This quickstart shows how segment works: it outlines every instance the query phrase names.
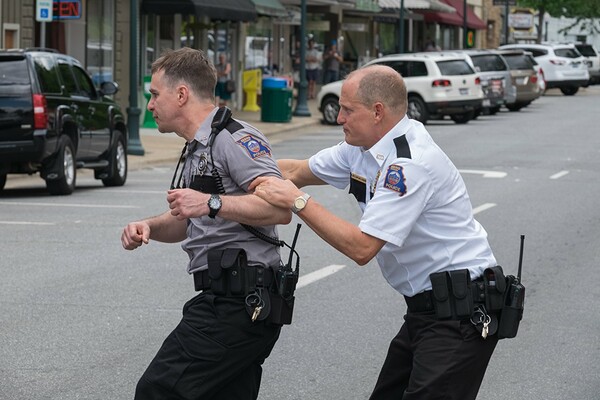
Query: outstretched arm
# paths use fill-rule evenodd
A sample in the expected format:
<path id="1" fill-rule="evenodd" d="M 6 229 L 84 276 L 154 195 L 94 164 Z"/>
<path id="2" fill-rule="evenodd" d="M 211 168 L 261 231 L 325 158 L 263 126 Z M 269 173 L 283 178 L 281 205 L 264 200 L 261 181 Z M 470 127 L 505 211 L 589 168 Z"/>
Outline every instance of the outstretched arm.
<path id="1" fill-rule="evenodd" d="M 143 244 L 147 244 L 150 239 L 168 243 L 174 243 L 182 241 L 186 236 L 186 225 L 185 221 L 181 221 L 172 216 L 170 212 L 166 212 L 160 215 L 142 220 L 129 223 L 124 229 L 121 238 L 123 248 L 127 250 L 133 250 L 139 247 Z"/>
<path id="2" fill-rule="evenodd" d="M 334 215 L 311 197 L 305 207 L 297 215 L 319 236 L 333 247 L 360 265 L 365 265 L 379 252 L 386 242 L 361 231 L 359 227 Z M 285 209 L 290 209 L 295 199 L 304 194 L 292 181 L 271 177 L 259 177 L 250 185 L 250 189 L 254 189 L 254 194 L 272 204 Z"/>

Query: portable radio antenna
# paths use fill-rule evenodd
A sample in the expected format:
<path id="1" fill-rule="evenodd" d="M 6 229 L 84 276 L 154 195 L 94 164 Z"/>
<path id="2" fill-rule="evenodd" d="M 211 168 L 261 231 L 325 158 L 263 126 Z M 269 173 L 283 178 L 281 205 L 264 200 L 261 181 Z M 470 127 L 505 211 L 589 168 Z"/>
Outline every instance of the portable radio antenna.
<path id="1" fill-rule="evenodd" d="M 520 250 L 518 268 L 518 272 L 517 277 L 520 283 L 521 280 L 522 266 L 523 257 L 525 235 L 521 235 L 520 238 Z"/>

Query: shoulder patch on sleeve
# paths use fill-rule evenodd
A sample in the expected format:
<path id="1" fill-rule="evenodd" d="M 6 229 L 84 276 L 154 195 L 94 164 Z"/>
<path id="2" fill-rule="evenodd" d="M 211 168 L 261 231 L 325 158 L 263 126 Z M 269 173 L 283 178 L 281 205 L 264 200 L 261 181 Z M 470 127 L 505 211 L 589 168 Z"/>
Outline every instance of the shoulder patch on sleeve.
<path id="1" fill-rule="evenodd" d="M 405 182 L 405 178 L 402 166 L 392 164 L 388 168 L 385 178 L 384 187 L 385 188 L 395 191 L 399 193 L 401 197 L 407 193 L 407 188 Z"/>
<path id="2" fill-rule="evenodd" d="M 271 157 L 271 152 L 270 148 L 258 139 L 250 135 L 246 135 L 236 142 L 245 149 L 248 153 L 252 159 L 256 159 L 265 156 Z"/>

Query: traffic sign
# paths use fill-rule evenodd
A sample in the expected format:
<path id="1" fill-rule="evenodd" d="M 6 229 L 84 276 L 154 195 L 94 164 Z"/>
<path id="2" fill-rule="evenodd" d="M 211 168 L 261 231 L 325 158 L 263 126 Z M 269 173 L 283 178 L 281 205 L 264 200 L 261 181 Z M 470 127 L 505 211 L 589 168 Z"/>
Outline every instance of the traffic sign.
<path id="1" fill-rule="evenodd" d="M 53 18 L 53 0 L 36 0 L 36 21 L 41 22 L 51 22 Z"/>

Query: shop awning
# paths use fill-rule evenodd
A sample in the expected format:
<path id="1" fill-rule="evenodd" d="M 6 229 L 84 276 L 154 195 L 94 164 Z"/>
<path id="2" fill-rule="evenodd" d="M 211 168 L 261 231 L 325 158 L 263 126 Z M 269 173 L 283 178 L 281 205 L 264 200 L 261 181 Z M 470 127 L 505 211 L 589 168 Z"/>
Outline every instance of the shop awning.
<path id="1" fill-rule="evenodd" d="M 433 11 L 453 13 L 457 11 L 454 8 L 441 1 L 435 0 L 404 0 L 404 8 L 410 10 L 429 11 Z M 379 6 L 384 9 L 399 9 L 401 0 L 378 0 Z"/>
<path id="2" fill-rule="evenodd" d="M 193 14 L 197 16 L 207 16 L 210 20 L 231 21 L 254 21 L 257 17 L 256 9 L 251 0 L 142 0 L 141 7 L 141 13 L 161 15 L 170 15 L 177 14 L 188 15 Z"/>
<path id="3" fill-rule="evenodd" d="M 455 14 L 436 12 L 423 12 L 425 22 L 436 22 L 449 25 L 459 26 L 463 26 L 464 24 L 463 14 L 464 0 L 442 0 L 448 5 L 452 7 L 456 10 Z M 470 7 L 467 7 L 467 28 L 478 30 L 486 29 L 487 25 L 476 15 Z"/>
<path id="4" fill-rule="evenodd" d="M 277 0 L 252 0 L 255 6 L 256 10 L 259 15 L 263 15 L 277 17 L 287 17 L 288 13 L 284 6 Z"/>

